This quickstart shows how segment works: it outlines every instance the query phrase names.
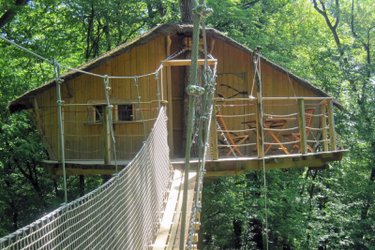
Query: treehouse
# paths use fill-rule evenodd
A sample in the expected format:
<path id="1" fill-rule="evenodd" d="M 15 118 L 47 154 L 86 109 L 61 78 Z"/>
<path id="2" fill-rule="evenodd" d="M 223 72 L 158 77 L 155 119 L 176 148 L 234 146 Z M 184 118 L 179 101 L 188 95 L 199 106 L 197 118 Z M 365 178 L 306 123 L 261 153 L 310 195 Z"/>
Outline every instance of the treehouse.
<path id="1" fill-rule="evenodd" d="M 31 111 L 50 157 L 43 163 L 53 174 L 61 175 L 59 164 L 62 156 L 58 147 L 64 146 L 67 174 L 74 175 L 109 174 L 113 173 L 115 164 L 121 168 L 127 165 L 140 149 L 145 139 L 150 132 L 160 107 L 166 105 L 168 117 L 168 141 L 171 159 L 176 167 L 183 166 L 187 97 L 185 91 L 189 72 L 192 38 L 192 25 L 172 25 L 160 25 L 132 42 L 120 46 L 76 70 L 71 71 L 61 76 L 63 83 L 52 81 L 28 92 L 10 103 L 9 109 L 13 112 L 26 109 Z M 321 168 L 331 161 L 341 160 L 344 151 L 337 144 L 333 114 L 334 106 L 340 106 L 331 97 L 311 84 L 233 40 L 214 29 L 207 29 L 207 41 L 209 54 L 208 65 L 216 71 L 215 111 L 211 124 L 208 160 L 206 164 L 207 176 L 214 176 L 241 173 L 248 170 L 260 168 L 264 159 L 267 168 L 281 168 L 304 167 Z M 62 108 L 63 144 L 59 143 L 58 108 L 60 103 Z M 58 101 L 57 86 L 60 85 L 62 102 Z M 256 72 L 261 76 L 260 81 L 261 85 L 257 85 Z M 197 64 L 203 65 L 203 52 Z"/>

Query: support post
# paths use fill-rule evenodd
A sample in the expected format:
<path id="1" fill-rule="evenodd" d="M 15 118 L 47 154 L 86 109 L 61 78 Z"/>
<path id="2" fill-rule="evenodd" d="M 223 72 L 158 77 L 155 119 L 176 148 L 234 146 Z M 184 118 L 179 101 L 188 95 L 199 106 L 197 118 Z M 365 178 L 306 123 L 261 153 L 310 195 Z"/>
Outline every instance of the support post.
<path id="1" fill-rule="evenodd" d="M 216 124 L 216 113 L 213 109 L 213 111 L 211 119 L 210 137 L 211 143 L 210 142 L 211 151 L 212 155 L 211 156 L 213 160 L 217 160 L 219 158 L 218 147 L 217 127 Z"/>
<path id="2" fill-rule="evenodd" d="M 107 105 L 104 110 L 103 119 L 103 130 L 104 138 L 103 136 L 104 142 L 104 162 L 106 165 L 110 165 L 112 159 L 111 158 L 111 133 L 110 128 L 111 124 L 110 123 L 110 117 L 111 108 Z"/>
<path id="3" fill-rule="evenodd" d="M 327 127 L 327 120 L 326 116 L 327 110 L 327 103 L 325 102 L 323 103 L 322 104 L 321 110 L 322 116 L 321 121 L 322 133 L 323 147 L 325 152 L 329 151 L 328 143 L 327 138 L 328 140 Z"/>
<path id="4" fill-rule="evenodd" d="M 107 77 L 106 75 L 103 80 L 103 85 L 106 104 L 105 109 L 104 107 L 103 122 L 103 129 L 104 151 L 104 163 L 107 165 L 111 165 L 112 157 L 112 141 L 115 148 L 115 141 L 114 136 L 112 132 L 112 106 L 110 102 L 110 98 L 109 97 L 111 88 L 110 88 L 108 75 Z M 115 153 L 115 164 L 116 172 L 117 174 L 118 170 L 116 155 Z"/>
<path id="5" fill-rule="evenodd" d="M 166 88 L 166 97 L 169 101 L 168 106 L 167 104 L 168 122 L 168 143 L 170 150 L 170 156 L 174 156 L 175 152 L 174 151 L 174 143 L 173 122 L 173 111 L 172 104 L 173 106 L 172 89 L 172 75 L 171 68 L 170 66 L 168 67 L 163 67 L 162 72 L 164 68 L 166 72 L 165 76 Z M 171 51 L 172 41 L 170 37 L 171 36 L 167 36 L 165 41 L 166 45 L 166 52 L 167 56 L 171 56 Z M 162 93 L 163 95 L 163 90 Z"/>
<path id="6" fill-rule="evenodd" d="M 333 102 L 332 100 L 328 100 L 327 110 L 328 112 L 328 117 L 329 133 L 331 148 L 332 151 L 336 151 L 336 142 L 335 125 L 333 113 Z"/>
<path id="7" fill-rule="evenodd" d="M 260 58 L 257 54 L 259 49 L 253 54 L 254 60 L 254 67 L 256 83 L 257 95 L 256 94 L 257 99 L 256 112 L 256 123 L 257 137 L 256 141 L 257 147 L 257 152 L 258 158 L 263 158 L 264 156 L 264 136 L 263 119 L 264 121 L 263 114 L 263 91 L 262 87 L 260 71 L 259 66 L 260 62 Z"/>
<path id="8" fill-rule="evenodd" d="M 52 63 L 54 64 L 54 68 L 56 87 L 57 107 L 58 129 L 58 135 L 59 149 L 58 160 L 61 165 L 63 172 L 63 176 L 64 198 L 64 202 L 67 203 L 67 185 L 66 176 L 65 155 L 64 135 L 63 114 L 63 103 L 61 95 L 61 85 L 63 81 L 60 77 L 60 66 L 56 60 Z"/>
<path id="9" fill-rule="evenodd" d="M 188 190 L 189 180 L 190 160 L 192 141 L 194 121 L 195 121 L 195 97 L 200 91 L 202 95 L 204 90 L 204 89 L 196 84 L 197 83 L 198 67 L 197 63 L 198 59 L 199 49 L 199 40 L 200 28 L 201 16 L 197 13 L 195 9 L 198 4 L 197 0 L 192 0 L 193 7 L 193 11 L 196 13 L 193 13 L 193 39 L 191 61 L 191 65 L 189 79 L 189 84 L 186 91 L 189 96 L 188 105 L 188 112 L 187 123 L 186 136 L 185 159 L 184 182 L 183 191 L 182 212 L 181 221 L 180 236 L 180 240 L 179 249 L 184 250 L 186 245 L 185 240 L 186 224 L 187 210 Z"/>
<path id="10" fill-rule="evenodd" d="M 298 99 L 298 119 L 300 134 L 300 150 L 302 154 L 306 154 L 307 152 L 307 147 L 306 128 L 305 107 L 304 103 L 304 99 Z"/>

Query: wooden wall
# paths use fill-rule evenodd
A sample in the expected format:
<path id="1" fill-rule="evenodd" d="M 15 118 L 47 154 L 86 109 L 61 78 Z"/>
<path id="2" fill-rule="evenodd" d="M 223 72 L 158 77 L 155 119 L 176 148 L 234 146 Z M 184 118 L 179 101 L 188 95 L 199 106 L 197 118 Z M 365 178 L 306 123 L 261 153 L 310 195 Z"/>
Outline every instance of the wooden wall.
<path id="1" fill-rule="evenodd" d="M 93 113 L 91 104 L 104 103 L 105 99 L 102 79 L 86 75 L 81 75 L 63 84 L 62 93 L 65 104 L 84 104 L 80 106 L 70 106 L 64 107 L 64 115 L 66 159 L 103 159 L 104 152 L 103 131 L 103 124 L 92 122 Z M 253 84 L 254 74 L 252 54 L 219 39 L 213 39 L 209 37 L 209 46 L 213 56 L 218 60 L 217 97 L 232 98 L 248 98 L 251 94 L 256 97 L 256 88 Z M 152 72 L 158 68 L 162 60 L 166 59 L 167 53 L 171 54 L 183 48 L 182 43 L 184 36 L 176 35 L 170 37 L 170 47 L 166 36 L 160 36 L 144 44 L 137 46 L 97 67 L 92 72 L 100 74 L 115 75 L 139 75 Z M 175 156 L 183 156 L 185 127 L 186 102 L 185 89 L 189 67 L 165 67 L 163 71 L 164 95 L 168 102 L 169 127 L 171 150 Z M 40 129 L 48 146 L 51 159 L 57 159 L 58 155 L 56 100 L 55 88 L 52 88 L 36 96 L 36 113 Z M 264 91 L 264 96 L 314 96 L 313 92 L 299 84 L 296 80 L 262 60 L 261 68 Z M 140 122 L 138 113 L 138 121 L 120 122 L 115 122 L 114 127 L 117 144 L 117 154 L 119 159 L 131 159 L 140 148 L 144 139 L 144 132 L 148 133 L 152 126 L 154 121 Z M 126 79 L 111 80 L 111 102 L 116 103 L 137 102 L 138 91 L 142 101 L 148 101 L 157 100 L 157 81 L 152 77 L 138 79 L 139 90 L 137 90 L 134 80 Z M 265 112 L 270 113 L 289 113 L 296 110 L 295 101 L 287 101 L 279 102 L 275 101 L 265 103 Z M 256 112 L 253 105 L 239 105 L 235 107 L 224 107 L 219 111 L 225 114 L 239 114 Z M 144 121 L 156 117 L 158 103 L 144 104 L 141 107 Z M 228 126 L 238 130 L 244 128 L 244 123 L 250 118 L 227 119 Z M 180 58 L 189 58 L 189 54 L 183 54 Z"/>
<path id="2" fill-rule="evenodd" d="M 103 124 L 93 122 L 93 107 L 87 104 L 105 103 L 105 99 L 102 79 L 87 75 L 82 75 L 64 83 L 62 89 L 62 95 L 65 104 L 83 104 L 79 106 L 64 106 L 64 115 L 66 159 L 103 159 L 104 150 L 103 133 Z M 143 45 L 136 47 L 125 53 L 113 58 L 93 70 L 94 73 L 112 75 L 140 75 L 155 71 L 165 57 L 165 37 L 158 37 Z M 156 118 L 158 103 L 154 102 L 150 104 L 141 104 L 141 113 L 137 112 L 137 121 L 115 122 L 114 127 L 117 144 L 117 154 L 120 159 L 128 159 L 134 156 L 141 146 L 144 139 L 144 128 L 147 134 L 153 124 L 152 120 L 145 123 L 138 121 Z M 138 91 L 134 80 L 128 79 L 118 79 L 110 80 L 111 92 L 111 103 L 137 103 L 138 92 L 143 103 L 157 100 L 157 81 L 154 76 L 138 79 Z M 51 159 L 57 159 L 58 153 L 56 102 L 55 88 L 51 88 L 36 97 L 37 104 L 40 124 L 40 129 L 49 147 Z M 137 109 L 138 104 L 134 104 Z"/>

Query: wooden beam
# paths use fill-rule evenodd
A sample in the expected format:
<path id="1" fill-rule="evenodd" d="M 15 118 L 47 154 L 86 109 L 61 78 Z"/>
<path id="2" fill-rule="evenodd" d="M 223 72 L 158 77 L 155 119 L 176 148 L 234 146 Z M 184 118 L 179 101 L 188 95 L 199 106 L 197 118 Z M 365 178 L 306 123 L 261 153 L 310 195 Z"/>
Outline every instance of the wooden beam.
<path id="1" fill-rule="evenodd" d="M 301 99 L 313 101 L 313 100 L 317 101 L 328 100 L 333 100 L 333 97 L 312 97 L 308 96 L 300 97 L 302 96 L 296 97 L 298 96 L 291 96 L 285 97 L 279 96 L 281 97 L 263 97 L 264 100 L 296 100 Z"/>
<path id="2" fill-rule="evenodd" d="M 172 81 L 171 70 L 170 66 L 165 68 L 166 72 L 166 80 L 163 82 L 166 82 L 166 93 L 168 104 L 167 113 L 168 111 L 168 144 L 170 148 L 170 155 L 173 156 L 174 154 L 174 143 L 173 122 L 173 110 L 172 89 Z M 171 53 L 171 50 L 172 40 L 169 35 L 167 36 L 166 37 L 166 54 L 168 57 Z"/>
<path id="3" fill-rule="evenodd" d="M 107 164 L 102 160 L 80 160 L 74 161 L 66 160 L 66 174 L 75 176 L 80 175 L 88 176 L 97 175 L 111 175 L 115 173 L 115 162 L 113 161 Z M 57 176 L 62 176 L 62 170 L 58 161 L 50 160 L 42 160 L 42 166 L 46 168 L 52 175 Z M 125 167 L 130 161 L 118 161 L 118 169 L 119 171 Z"/>
<path id="4" fill-rule="evenodd" d="M 346 150 L 337 150 L 339 151 L 324 152 L 308 153 L 304 155 L 299 154 L 289 155 L 278 155 L 265 157 L 266 169 L 279 169 L 302 168 L 306 167 L 313 168 L 325 168 L 328 162 L 341 160 Z M 206 163 L 206 172 L 205 177 L 211 177 L 235 175 L 243 174 L 249 171 L 260 170 L 262 169 L 262 159 L 255 157 L 242 157 L 240 158 L 223 158 L 216 160 L 208 160 Z M 172 164 L 174 168 L 183 168 L 183 160 L 173 160 Z M 193 167 L 198 167 L 198 160 L 192 160 L 191 165 Z"/>
<path id="5" fill-rule="evenodd" d="M 110 119 L 109 120 L 110 113 L 113 110 L 109 107 L 107 105 L 104 109 L 103 122 L 103 129 L 104 149 L 104 160 L 105 164 L 109 164 L 111 161 L 112 156 L 111 137 L 111 127 L 112 125 Z"/>
<path id="6" fill-rule="evenodd" d="M 210 139 L 210 145 L 211 151 L 210 149 L 212 159 L 216 160 L 219 158 L 218 143 L 217 131 L 216 120 L 216 113 L 214 109 L 213 112 L 211 119 L 210 136 L 209 141 Z"/>
<path id="7" fill-rule="evenodd" d="M 291 155 L 278 155 L 265 157 L 266 167 L 268 169 L 278 169 L 301 168 L 305 167 L 314 168 L 321 168 L 326 166 L 328 162 L 341 160 L 346 150 L 338 150 L 336 151 L 324 152 L 308 153 L 304 155 L 299 154 Z M 241 158 L 223 158 L 216 160 L 208 160 L 206 163 L 206 172 L 205 177 L 225 176 L 242 174 L 254 170 L 259 170 L 262 168 L 261 161 L 263 160 L 256 157 L 243 157 Z M 67 175 L 110 175 L 115 173 L 114 160 L 108 164 L 105 164 L 103 160 L 89 160 L 69 161 L 66 161 L 66 169 Z M 46 160 L 41 163 L 53 175 L 62 176 L 62 171 L 58 162 L 59 161 Z M 183 170 L 184 166 L 184 159 L 171 159 L 174 168 Z M 130 161 L 118 161 L 118 166 L 119 170 L 123 169 Z M 200 165 L 198 159 L 192 159 L 191 164 L 192 168 L 196 168 Z"/>
<path id="8" fill-rule="evenodd" d="M 162 61 L 163 66 L 191 66 L 191 60 L 189 59 L 175 59 L 173 60 L 166 60 Z M 208 59 L 208 64 L 210 65 L 214 65 L 216 62 L 217 64 L 217 59 Z M 204 65 L 205 60 L 203 59 L 198 59 L 198 65 Z"/>

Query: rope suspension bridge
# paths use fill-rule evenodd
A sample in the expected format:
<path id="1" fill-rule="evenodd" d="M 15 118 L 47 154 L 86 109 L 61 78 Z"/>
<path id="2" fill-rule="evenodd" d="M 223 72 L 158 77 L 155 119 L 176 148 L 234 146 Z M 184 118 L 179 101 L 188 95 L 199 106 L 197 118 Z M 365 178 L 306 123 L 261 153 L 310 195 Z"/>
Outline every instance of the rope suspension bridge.
<path id="1" fill-rule="evenodd" d="M 57 162 L 59 174 L 63 175 L 65 203 L 59 208 L 31 224 L 7 236 L 0 239 L 0 249 L 196 249 L 200 220 L 204 176 L 219 176 L 242 173 L 253 169 L 262 170 L 263 182 L 264 215 L 262 232 L 265 243 L 265 250 L 269 248 L 267 185 L 266 170 L 273 168 L 312 166 L 320 167 L 341 154 L 337 151 L 331 97 L 298 97 L 287 73 L 293 96 L 277 97 L 263 96 L 261 66 L 264 62 L 258 50 L 251 52 L 253 75 L 252 86 L 232 86 L 225 82 L 217 86 L 229 90 L 221 94 L 216 89 L 217 61 L 226 57 L 216 59 L 208 52 L 206 32 L 204 21 L 210 10 L 202 0 L 194 7 L 194 24 L 184 47 L 174 53 L 170 52 L 171 40 L 167 35 L 166 55 L 155 71 L 133 75 L 107 75 L 66 66 L 37 54 L 0 35 L 1 39 L 51 65 L 55 73 L 56 102 L 44 102 L 39 106 L 35 98 L 33 103 L 43 139 L 55 148 L 48 149 L 52 162 Z M 108 182 L 77 200 L 67 203 L 66 163 L 74 165 L 73 160 L 83 160 L 88 165 L 97 160 L 102 150 L 103 156 L 98 164 L 111 174 L 115 173 Z M 96 86 L 94 99 L 62 96 L 62 80 L 60 69 L 70 70 L 90 79 L 85 84 Z M 171 160 L 168 140 L 168 132 L 174 133 L 173 113 L 184 110 L 188 114 L 184 118 L 185 127 L 178 130 L 186 132 L 186 137 L 171 137 L 185 142 L 185 152 L 183 161 Z M 187 74 L 179 74 L 185 95 L 173 96 L 171 68 L 163 69 L 172 66 L 190 66 L 190 74 L 186 89 L 184 83 Z M 201 36 L 203 48 L 198 47 Z M 179 108 L 172 112 L 175 102 Z M 58 130 L 58 142 L 54 139 Z M 66 83 L 66 92 L 71 91 Z M 126 73 L 135 73 L 132 69 Z M 227 73 L 233 75 L 245 73 Z M 252 95 L 256 88 L 256 97 Z"/>
<path id="2" fill-rule="evenodd" d="M 169 158 L 169 150 L 167 142 L 167 130 L 165 108 L 161 108 L 152 130 L 140 151 L 127 166 L 106 183 L 98 188 L 79 199 L 62 206 L 56 210 L 33 223 L 5 237 L 0 240 L 0 249 L 146 249 L 151 245 L 156 233 L 165 204 L 166 195 L 169 187 L 172 175 L 171 164 Z"/>
<path id="3" fill-rule="evenodd" d="M 96 123 L 95 119 L 106 120 L 110 141 L 104 143 L 109 143 L 113 149 L 109 158 L 114 159 L 116 174 L 107 182 L 93 191 L 74 201 L 67 203 L 65 156 L 71 159 L 85 158 L 85 154 L 98 154 L 98 149 L 90 147 L 87 143 L 82 147 L 87 149 L 76 151 L 72 144 L 64 145 L 65 138 L 91 137 L 101 141 L 102 133 L 77 134 L 76 127 L 79 122 L 76 118 L 78 113 L 87 113 L 87 108 L 92 108 L 93 104 L 78 103 L 70 104 L 63 101 L 61 97 L 60 86 L 63 82 L 60 77 L 60 66 L 56 61 L 52 61 L 56 78 L 57 94 L 57 107 L 40 107 L 47 110 L 43 113 L 46 118 L 57 117 L 59 122 L 60 162 L 62 166 L 64 179 L 65 204 L 31 224 L 20 229 L 15 232 L 0 239 L 0 249 L 151 249 L 165 249 L 167 242 L 159 242 L 158 233 L 161 229 L 162 218 L 170 215 L 164 213 L 166 209 L 172 210 L 172 214 L 178 214 L 177 208 L 182 208 L 183 199 L 172 199 L 168 196 L 176 187 L 176 183 L 181 183 L 180 193 L 182 193 L 182 181 L 195 178 L 195 173 L 188 173 L 184 176 L 179 170 L 173 170 L 169 155 L 166 107 L 163 102 L 162 79 L 158 74 L 162 74 L 163 64 L 155 71 L 149 74 L 133 76 L 109 76 L 87 73 L 92 77 L 102 78 L 105 97 L 104 103 L 94 103 L 104 110 L 93 110 L 92 117 L 87 120 Z M 125 136 L 115 135 L 113 125 L 115 119 L 113 110 L 120 107 L 110 97 L 110 79 L 132 80 L 137 97 L 131 104 L 135 106 L 135 115 L 140 116 L 137 120 L 143 124 L 143 131 L 138 134 Z M 176 239 L 168 239 L 171 248 L 177 248 L 180 240 L 184 245 L 187 241 L 190 250 L 193 246 L 193 237 L 196 233 L 198 220 L 193 219 L 191 224 L 180 228 L 181 221 L 189 220 L 190 214 L 175 216 L 174 221 L 167 224 L 168 232 L 174 228 Z M 185 205 L 185 209 L 193 209 L 191 218 L 198 216 L 202 197 L 193 193 L 200 193 L 203 185 L 204 168 L 201 167 L 189 195 L 191 196 L 189 204 Z M 120 171 L 118 171 L 118 158 L 128 158 L 130 155 L 123 155 L 124 144 L 130 144 L 133 136 L 140 137 L 146 137 L 139 152 L 131 151 L 133 159 Z M 158 87 L 156 98 L 150 101 L 142 101 L 139 91 L 140 83 L 139 79 L 153 77 Z M 216 63 L 213 71 L 206 70 L 209 89 L 206 95 L 212 96 L 215 90 L 211 85 L 214 80 L 216 69 Z M 208 105 L 209 109 L 205 111 L 206 123 L 210 121 L 214 102 Z M 147 119 L 144 118 L 144 112 L 154 113 L 158 110 L 158 116 Z M 203 155 L 207 154 L 207 142 L 202 142 Z M 183 52 L 170 55 L 164 60 L 170 60 Z M 44 125 L 51 126 L 56 122 L 52 120 Z M 54 135 L 43 135 L 46 140 Z M 74 70 L 86 75 L 86 71 Z M 85 143 L 85 140 L 77 140 L 77 143 Z M 180 239 L 177 231 L 183 235 Z M 38 119 L 45 119 L 42 115 Z M 204 139 L 208 140 L 207 133 Z"/>
<path id="4" fill-rule="evenodd" d="M 50 106 L 45 114 L 54 113 L 58 121 L 59 147 L 59 161 L 63 172 L 65 204 L 31 224 L 11 234 L 0 239 L 0 249 L 145 249 L 186 248 L 191 249 L 196 248 L 197 238 L 200 223 L 201 193 L 203 186 L 204 166 L 207 153 L 213 109 L 213 96 L 215 91 L 216 61 L 213 68 L 208 67 L 208 58 L 214 58 L 207 53 L 207 49 L 205 29 L 203 24 L 204 48 L 205 60 L 204 64 L 203 87 L 196 85 L 199 38 L 199 19 L 195 29 L 192 53 L 192 61 L 190 84 L 187 90 L 190 96 L 189 110 L 190 114 L 187 136 L 186 149 L 191 150 L 194 139 L 199 149 L 199 169 L 189 173 L 190 150 L 187 154 L 185 173 L 179 175 L 177 170 L 173 171 L 169 156 L 167 121 L 166 109 L 163 105 L 163 77 L 158 75 L 162 74 L 163 63 L 153 72 L 141 75 L 129 76 L 111 76 L 94 73 L 61 65 L 56 60 L 50 60 L 27 49 L 2 36 L 1 39 L 34 56 L 51 64 L 54 70 L 56 86 L 57 110 Z M 108 140 L 104 142 L 112 150 L 104 157 L 115 160 L 116 174 L 107 182 L 93 191 L 78 199 L 69 203 L 67 201 L 67 189 L 65 163 L 66 154 L 71 158 L 77 155 L 96 153 L 87 145 L 86 149 L 78 152 L 64 144 L 65 138 L 75 137 L 76 113 L 87 112 L 87 104 L 65 104 L 62 98 L 60 68 L 102 79 L 105 99 L 103 103 L 96 103 L 97 109 L 92 111 L 94 122 L 101 119 L 106 130 Z M 110 80 L 131 80 L 136 94 L 135 110 L 143 124 L 143 135 L 146 136 L 148 123 L 155 121 L 150 133 L 140 149 L 126 167 L 118 171 L 118 155 L 122 158 L 121 151 L 121 138 L 115 135 L 113 124 L 113 109 L 119 108 L 110 97 Z M 141 78 L 154 77 L 157 87 L 156 100 L 143 101 L 139 91 Z M 171 207 L 181 209 L 179 216 L 174 216 L 174 222 L 167 223 L 167 231 L 174 233 L 175 238 L 168 237 L 169 243 L 160 241 L 159 231 L 163 229 L 162 223 L 168 215 L 162 211 Z M 195 114 L 194 101 L 202 96 L 200 108 L 199 127 L 194 127 Z M 181 185 L 180 192 L 184 191 L 179 200 L 167 196 L 176 188 L 176 176 Z M 160 112 L 156 118 L 144 119 L 143 113 L 147 110 Z M 184 49 L 167 57 L 164 61 L 173 59 L 186 51 Z M 100 134 L 91 134 L 85 135 L 100 140 Z M 199 16 L 203 18 L 205 9 L 201 9 Z M 193 187 L 187 187 L 193 177 Z M 64 120 L 70 116 L 72 120 Z M 186 212 L 191 208 L 191 213 Z"/>

